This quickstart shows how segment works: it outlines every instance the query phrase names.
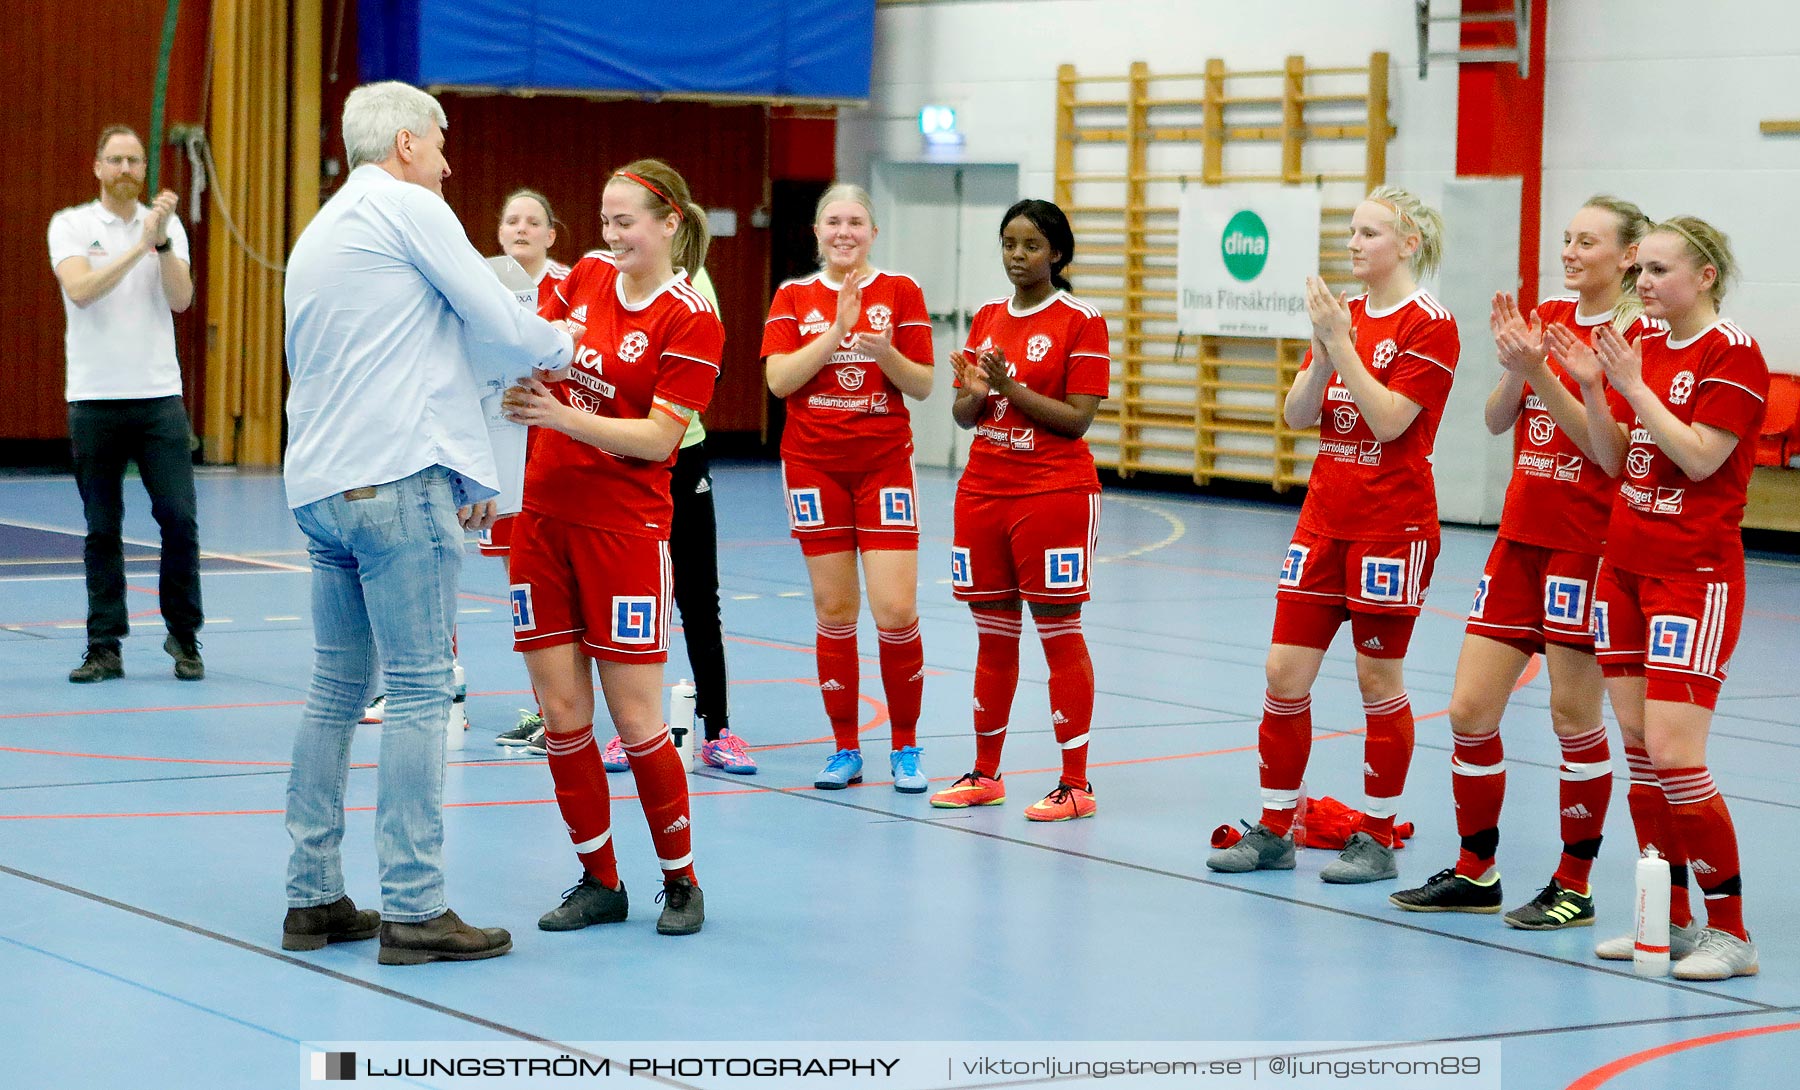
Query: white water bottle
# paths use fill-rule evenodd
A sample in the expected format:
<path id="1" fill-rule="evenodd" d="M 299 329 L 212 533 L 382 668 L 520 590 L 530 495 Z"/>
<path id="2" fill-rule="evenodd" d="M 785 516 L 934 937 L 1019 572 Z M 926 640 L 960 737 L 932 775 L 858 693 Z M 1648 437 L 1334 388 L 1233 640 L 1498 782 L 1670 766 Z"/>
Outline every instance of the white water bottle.
<path id="1" fill-rule="evenodd" d="M 1667 976 L 1670 968 L 1670 926 L 1671 874 L 1667 860 L 1658 853 L 1654 846 L 1647 846 L 1636 867 L 1636 922 L 1632 969 L 1637 976 Z"/>
<path id="2" fill-rule="evenodd" d="M 459 751 L 463 749 L 466 724 L 465 703 L 466 697 L 466 682 L 464 669 L 459 662 L 453 665 L 453 698 L 446 724 L 446 751 Z"/>
<path id="3" fill-rule="evenodd" d="M 684 679 L 670 688 L 668 723 L 673 743 L 684 767 L 690 771 L 699 768 L 699 744 L 695 737 L 695 710 L 697 690 L 689 680 Z"/>

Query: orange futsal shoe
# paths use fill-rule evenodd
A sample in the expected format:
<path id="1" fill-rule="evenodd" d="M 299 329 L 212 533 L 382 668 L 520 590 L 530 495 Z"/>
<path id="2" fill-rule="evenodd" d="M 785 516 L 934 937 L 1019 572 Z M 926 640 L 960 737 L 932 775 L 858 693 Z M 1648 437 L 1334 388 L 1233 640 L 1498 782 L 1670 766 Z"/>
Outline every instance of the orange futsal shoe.
<path id="1" fill-rule="evenodd" d="M 1096 805 L 1090 783 L 1080 788 L 1060 783 L 1057 787 L 1041 800 L 1026 809 L 1025 815 L 1028 820 L 1043 822 L 1064 821 L 1094 816 Z"/>
<path id="2" fill-rule="evenodd" d="M 975 770 L 961 777 L 949 787 L 934 794 L 930 801 L 932 806 L 938 808 L 962 808 L 1003 804 L 1006 800 L 1005 789 L 1000 777 L 987 777 Z"/>

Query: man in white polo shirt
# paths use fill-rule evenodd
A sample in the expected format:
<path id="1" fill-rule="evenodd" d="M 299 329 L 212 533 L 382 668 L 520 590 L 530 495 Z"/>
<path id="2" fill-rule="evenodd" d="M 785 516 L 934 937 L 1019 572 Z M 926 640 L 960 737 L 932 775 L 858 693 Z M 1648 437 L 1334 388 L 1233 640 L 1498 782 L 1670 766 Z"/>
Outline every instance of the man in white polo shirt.
<path id="1" fill-rule="evenodd" d="M 101 132 L 94 164 L 100 199 L 56 213 L 49 226 L 49 247 L 66 314 L 66 397 L 76 479 L 83 500 L 87 530 L 84 551 L 88 603 L 86 655 L 69 676 L 70 682 L 98 682 L 123 676 L 121 642 L 129 631 L 121 532 L 125 467 L 135 460 L 161 531 L 159 604 L 168 632 L 163 648 L 173 657 L 176 678 L 199 681 L 205 674 L 196 636 L 203 623 L 196 508 L 189 428 L 171 314 L 187 310 L 194 297 L 187 238 L 175 214 L 176 194 L 164 190 L 148 207 L 138 202 L 145 185 L 146 149 L 132 128 L 114 124 Z"/>

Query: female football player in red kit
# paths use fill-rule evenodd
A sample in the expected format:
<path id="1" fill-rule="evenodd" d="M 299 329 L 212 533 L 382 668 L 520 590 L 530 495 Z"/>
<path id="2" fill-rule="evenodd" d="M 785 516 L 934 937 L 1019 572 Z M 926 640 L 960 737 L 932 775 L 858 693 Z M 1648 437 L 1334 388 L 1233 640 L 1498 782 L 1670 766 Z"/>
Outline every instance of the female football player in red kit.
<path id="1" fill-rule="evenodd" d="M 1108 327 L 1100 311 L 1073 296 L 1063 272 L 1074 256 L 1075 243 L 1068 219 L 1058 205 L 1042 200 L 1022 200 L 1008 209 L 1001 220 L 1001 255 L 1014 294 L 987 303 L 976 313 L 965 348 L 951 357 L 959 389 L 952 411 L 958 425 L 976 431 L 967 466 L 958 484 L 951 572 L 954 596 L 969 603 L 979 636 L 974 693 L 975 768 L 931 799 L 937 808 L 1003 804 L 1006 797 L 999 764 L 1018 678 L 1023 601 L 1029 603 L 1050 671 L 1051 726 L 1061 751 L 1062 771 L 1055 789 L 1025 811 L 1036 822 L 1092 817 L 1097 806 L 1085 771 L 1096 684 L 1079 614 L 1088 599 L 1101 496 L 1092 456 L 1083 438 L 1108 390 L 1110 364 Z"/>
<path id="2" fill-rule="evenodd" d="M 1367 287 L 1366 294 L 1345 301 L 1315 278 L 1308 281 L 1307 304 L 1313 326 L 1312 347 L 1283 405 L 1285 421 L 1296 429 L 1320 422 L 1320 440 L 1295 536 L 1282 562 L 1259 741 L 1262 816 L 1239 843 L 1215 852 L 1206 862 L 1216 872 L 1294 868 L 1292 829 L 1312 742 L 1311 689 L 1336 631 L 1349 620 L 1367 728 L 1364 749 L 1365 822 L 1321 875 L 1326 882 L 1361 883 L 1397 877 L 1392 844 L 1394 814 L 1412 756 L 1414 723 L 1401 667 L 1440 546 L 1435 489 L 1429 458 L 1460 352 L 1456 325 L 1449 312 L 1415 281 L 1438 265 L 1443 227 L 1438 213 L 1404 190 L 1381 186 L 1354 209 L 1348 246 L 1353 275 Z"/>
<path id="3" fill-rule="evenodd" d="M 1706 745 L 1716 701 L 1741 629 L 1746 581 L 1741 524 L 1769 382 L 1766 362 L 1754 340 L 1717 312 L 1736 263 L 1724 234 L 1697 218 L 1682 216 L 1657 224 L 1640 244 L 1638 289 L 1648 316 L 1665 324 L 1634 343 L 1603 326 L 1590 348 L 1565 331 L 1549 330 L 1549 344 L 1560 362 L 1580 382 L 1597 460 L 1621 479 L 1609 522 L 1595 605 L 1595 646 L 1631 767 L 1630 809 L 1640 849 L 1653 845 L 1671 863 L 1670 956 L 1680 980 L 1715 980 L 1758 973 L 1757 951 L 1744 925 L 1738 844 L 1728 808 L 1706 765 Z M 1635 936 L 1627 935 L 1598 943 L 1597 957 L 1630 960 Z M 1687 900 L 1688 873 L 1704 894 L 1708 926 L 1699 928 Z"/>
<path id="4" fill-rule="evenodd" d="M 693 871 L 687 777 L 662 716 L 662 682 L 672 598 L 668 537 L 672 508 L 669 467 L 689 422 L 713 396 L 724 331 L 711 305 L 688 283 L 687 270 L 702 268 L 708 240 L 704 210 L 692 201 L 683 177 L 660 160 L 638 160 L 615 172 L 605 184 L 601 209 L 606 250 L 588 254 L 575 266 L 541 314 L 583 327 L 569 377 L 554 390 L 534 380 L 507 391 L 511 419 L 542 429 L 527 465 L 524 511 L 517 517 L 510 561 L 514 634 L 544 708 L 547 752 L 559 806 L 584 870 L 580 880 L 538 924 L 543 930 L 569 930 L 625 919 L 627 904 L 611 841 L 608 786 L 593 732 L 593 660 L 613 724 L 625 745 L 661 868 L 666 901 L 657 928 L 663 934 L 694 934 L 703 924 L 703 899 Z"/>
<path id="5" fill-rule="evenodd" d="M 1395 906 L 1412 911 L 1500 912 L 1503 896 L 1495 861 L 1506 775 L 1499 727 L 1510 696 L 1533 654 L 1543 653 L 1549 676 L 1551 724 L 1561 747 L 1559 799 L 1562 854 L 1554 875 L 1537 897 L 1503 917 L 1511 927 L 1539 931 L 1591 925 L 1596 915 L 1588 882 L 1610 804 L 1612 764 L 1602 712 L 1603 682 L 1593 651 L 1592 606 L 1600 557 L 1616 483 L 1595 461 L 1577 384 L 1546 355 L 1544 328 L 1558 325 L 1586 343 L 1608 324 L 1634 342 L 1647 328 L 1635 291 L 1637 246 L 1651 225 L 1636 204 L 1596 195 L 1577 211 L 1563 234 L 1564 286 L 1578 294 L 1541 303 L 1527 323 L 1510 295 L 1496 295 L 1490 322 L 1504 373 L 1487 400 L 1486 421 L 1492 434 L 1513 431 L 1514 464 L 1497 537 L 1474 596 L 1449 710 L 1454 746 L 1452 784 L 1461 849 L 1456 862 L 1421 885 L 1390 896 Z"/>
<path id="6" fill-rule="evenodd" d="M 858 555 L 878 633 L 880 669 L 892 732 L 890 770 L 896 791 L 921 794 L 927 786 L 916 738 L 924 669 L 916 603 L 918 533 L 909 414 L 903 399 L 924 400 L 932 386 L 931 328 L 922 293 L 913 279 L 870 267 L 868 253 L 877 231 L 868 195 L 856 185 L 835 184 L 818 202 L 815 226 L 821 271 L 780 285 L 772 302 L 762 344 L 770 390 L 787 404 L 781 456 L 790 527 L 805 556 L 815 608 L 818 677 L 836 748 L 815 780 L 815 787 L 834 791 L 862 781 L 863 760 L 858 737 L 859 673 L 857 622 L 862 596 L 858 584 Z"/>

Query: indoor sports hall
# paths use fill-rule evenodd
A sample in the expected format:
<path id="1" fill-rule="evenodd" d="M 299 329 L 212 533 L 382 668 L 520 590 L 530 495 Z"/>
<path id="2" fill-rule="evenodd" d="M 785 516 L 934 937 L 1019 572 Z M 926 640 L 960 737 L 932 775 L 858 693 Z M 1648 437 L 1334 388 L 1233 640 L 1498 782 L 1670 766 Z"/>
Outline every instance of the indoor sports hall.
<path id="1" fill-rule="evenodd" d="M 894 0 L 575 5 L 297 0 L 141 5 L 111 20 L 103 65 L 87 17 L 31 0 L 24 96 L 0 119 L 37 165 L 7 188 L 0 308 L 0 678 L 0 1009 L 7 1087 L 285 1087 L 354 1078 L 445 1088 L 519 1085 L 960 1087 L 1260 1085 L 1605 1090 L 1777 1086 L 1800 1058 L 1800 881 L 1787 856 L 1799 800 L 1800 330 L 1790 258 L 1800 224 L 1780 196 L 1800 181 L 1800 13 L 1772 1 L 1392 0 Z M 495 220 L 520 186 L 555 202 L 555 262 L 604 246 L 600 198 L 618 164 L 653 155 L 680 169 L 705 213 L 725 346 L 706 426 L 731 724 L 757 765 L 751 776 L 692 761 L 686 814 L 707 914 L 698 935 L 658 935 L 658 860 L 633 773 L 610 773 L 611 835 L 632 908 L 626 922 L 557 934 L 535 926 L 581 876 L 546 755 L 496 741 L 535 706 L 525 659 L 513 649 L 518 583 L 467 534 L 454 610 L 461 695 L 443 769 L 443 867 L 449 903 L 467 920 L 512 932 L 505 957 L 404 966 L 378 963 L 376 940 L 283 949 L 290 763 L 315 664 L 314 568 L 282 478 L 289 433 L 282 268 L 314 212 L 347 182 L 340 116 L 352 87 L 389 78 L 430 90 L 447 112 L 443 197 L 482 256 L 496 251 Z M 1736 833 L 1744 916 L 1760 971 L 1696 981 L 1595 957 L 1595 942 L 1633 931 L 1639 860 L 1618 718 L 1608 703 L 1611 799 L 1591 877 L 1593 925 L 1523 930 L 1486 911 L 1404 912 L 1388 899 L 1460 858 L 1450 712 L 1471 604 L 1480 611 L 1516 454 L 1510 425 L 1491 435 L 1488 395 L 1507 380 L 1489 306 L 1498 291 L 1530 304 L 1568 294 L 1565 225 L 1594 193 L 1634 200 L 1655 221 L 1691 213 L 1729 235 L 1735 269 L 1720 319 L 1754 337 L 1770 377 L 1746 452 L 1740 630 L 1703 751 Z M 1442 214 L 1442 266 L 1420 281 L 1461 337 L 1431 461 L 1442 541 L 1404 661 L 1414 752 L 1395 815 L 1397 881 L 1321 882 L 1338 847 L 1301 847 L 1292 868 L 1223 874 L 1207 858 L 1258 822 L 1267 662 L 1321 431 L 1283 417 L 1314 335 L 1299 280 L 1360 292 L 1345 241 L 1369 191 L 1402 186 Z M 1079 556 L 1095 699 L 1085 746 L 1093 812 L 1071 821 L 1026 820 L 1068 766 L 1046 650 L 1025 622 L 998 806 L 933 806 L 979 760 L 971 708 L 982 644 L 954 564 L 959 480 L 987 436 L 956 427 L 948 358 L 1010 281 L 996 238 L 1007 208 L 1027 196 L 1055 202 L 1073 224 L 1072 292 L 1107 319 L 1109 381 L 1084 437 L 1100 478 L 1098 535 Z M 874 267 L 908 273 L 924 292 L 938 375 L 910 418 L 923 695 L 916 731 L 926 790 L 902 794 L 882 757 L 894 728 L 871 610 L 861 611 L 856 734 L 869 759 L 859 783 L 824 790 L 819 771 L 840 746 L 821 704 L 814 593 L 780 441 L 796 410 L 769 393 L 759 346 L 776 288 L 819 267 L 814 205 L 835 179 L 866 187 Z M 124 480 L 122 677 L 71 685 L 90 635 L 86 510 L 72 463 L 62 295 L 42 247 L 53 213 L 93 198 L 93 135 L 118 120 L 141 132 L 190 245 L 194 304 L 172 315 L 197 497 L 204 678 L 179 679 L 165 650 L 164 533 L 134 465 Z M 1540 653 L 1526 663 L 1504 713 L 1505 805 L 1493 861 L 1507 910 L 1526 903 L 1557 867 L 1569 759 L 1552 732 L 1551 670 Z M 1311 754 L 1300 790 L 1320 836 L 1333 804 L 1365 808 L 1365 711 L 1357 648 L 1340 631 L 1311 686 Z M 384 724 L 355 726 L 345 795 L 344 892 L 378 910 L 376 806 Z M 394 1056 L 610 1063 L 605 1076 L 523 1080 L 452 1067 L 380 1070 Z M 704 1063 L 726 1056 L 904 1058 L 869 1076 Z M 1227 1074 L 1076 1069 L 1076 1060 L 1236 1062 Z M 665 696 L 693 675 L 678 613 L 662 678 Z M 1398 1058 L 1480 1062 L 1356 1071 L 1330 1065 Z M 1706 918 L 1717 887 L 1695 866 L 1694 914 Z"/>

